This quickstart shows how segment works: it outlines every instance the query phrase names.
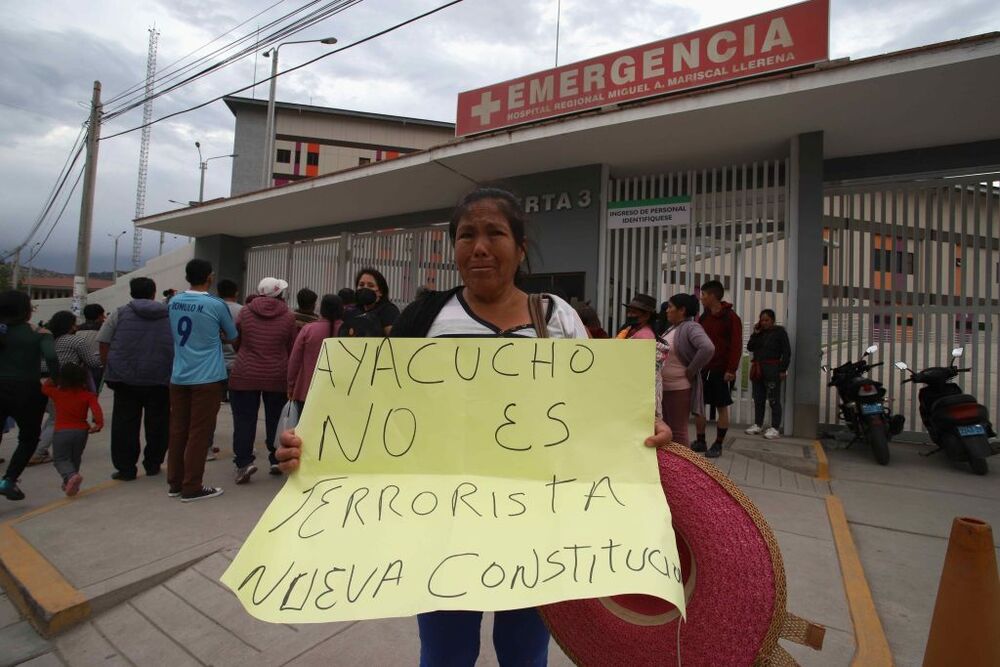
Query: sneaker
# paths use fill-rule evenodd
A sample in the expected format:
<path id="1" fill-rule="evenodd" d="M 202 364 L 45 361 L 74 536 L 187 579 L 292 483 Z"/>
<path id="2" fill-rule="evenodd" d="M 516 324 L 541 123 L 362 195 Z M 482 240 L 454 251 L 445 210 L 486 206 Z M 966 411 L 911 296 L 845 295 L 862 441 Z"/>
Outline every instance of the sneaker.
<path id="1" fill-rule="evenodd" d="M 5 478 L 0 481 L 0 495 L 5 496 L 8 500 L 15 501 L 21 500 L 25 498 L 25 494 L 20 490 L 16 482 Z"/>
<path id="2" fill-rule="evenodd" d="M 273 476 L 278 476 L 282 475 L 282 473 L 278 465 L 279 464 L 271 464 L 269 470 L 269 474 Z"/>
<path id="3" fill-rule="evenodd" d="M 758 435 L 763 432 L 761 426 L 755 424 L 748 428 L 743 432 L 748 435 Z"/>
<path id="4" fill-rule="evenodd" d="M 217 460 L 217 452 L 210 449 L 207 453 L 206 457 L 206 461 L 213 461 Z"/>
<path id="5" fill-rule="evenodd" d="M 161 470 L 161 466 L 157 466 L 153 467 L 145 467 L 145 472 L 147 477 L 155 476 L 160 474 Z"/>
<path id="6" fill-rule="evenodd" d="M 181 495 L 181 491 L 180 489 L 176 489 L 168 488 L 168 492 L 167 493 L 168 497 L 174 498 L 182 496 Z"/>
<path id="7" fill-rule="evenodd" d="M 701 439 L 696 439 L 691 446 L 692 451 L 698 453 L 704 453 L 707 449 L 707 444 L 705 440 Z"/>
<path id="8" fill-rule="evenodd" d="M 77 495 L 83 480 L 82 476 L 78 473 L 74 473 L 65 481 L 64 488 L 65 495 L 71 497 Z"/>
<path id="9" fill-rule="evenodd" d="M 251 464 L 237 469 L 235 475 L 235 482 L 237 485 L 244 484 L 250 481 L 251 476 L 258 471 L 257 466 Z"/>
<path id="10" fill-rule="evenodd" d="M 111 474 L 111 478 L 114 480 L 125 481 L 133 481 L 137 477 L 135 473 L 127 474 L 121 471 L 116 471 Z"/>
<path id="11" fill-rule="evenodd" d="M 767 439 L 779 439 L 780 435 L 779 431 L 773 427 L 769 427 L 763 434 L 763 437 Z"/>
<path id="12" fill-rule="evenodd" d="M 717 441 L 706 451 L 706 457 L 711 458 L 716 458 L 721 456 L 722 450 L 722 443 Z"/>
<path id="13" fill-rule="evenodd" d="M 181 502 L 191 502 L 221 495 L 223 493 L 223 489 L 219 487 L 205 487 L 191 495 L 186 496 L 184 495 L 181 496 Z"/>

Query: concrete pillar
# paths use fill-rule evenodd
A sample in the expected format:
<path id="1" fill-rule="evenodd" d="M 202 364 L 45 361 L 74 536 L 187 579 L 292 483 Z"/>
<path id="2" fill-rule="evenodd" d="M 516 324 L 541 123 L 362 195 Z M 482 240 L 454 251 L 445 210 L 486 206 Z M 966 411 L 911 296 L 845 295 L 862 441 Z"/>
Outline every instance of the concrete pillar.
<path id="1" fill-rule="evenodd" d="M 789 218 L 786 228 L 786 244 L 788 255 L 788 274 L 786 284 L 786 324 L 792 348 L 792 358 L 785 395 L 792 401 L 785 418 L 785 430 L 797 437 L 815 438 L 818 430 L 819 411 L 822 304 L 822 279 L 823 151 L 823 132 L 812 132 L 792 138 L 789 183 Z"/>
<path id="2" fill-rule="evenodd" d="M 211 236 L 199 237 L 195 239 L 194 257 L 207 260 L 212 263 L 216 282 L 222 279 L 229 279 L 235 281 L 239 287 L 241 296 L 246 297 L 246 290 L 243 284 L 244 276 L 244 244 L 243 239 L 226 235 L 213 235 Z"/>

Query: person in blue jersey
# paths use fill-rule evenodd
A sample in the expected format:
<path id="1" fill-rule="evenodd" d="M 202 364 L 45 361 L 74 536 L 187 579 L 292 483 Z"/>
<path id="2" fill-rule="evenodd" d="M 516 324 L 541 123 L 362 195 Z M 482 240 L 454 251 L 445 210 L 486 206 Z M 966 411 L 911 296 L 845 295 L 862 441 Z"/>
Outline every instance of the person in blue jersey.
<path id="1" fill-rule="evenodd" d="M 169 302 L 169 316 L 174 344 L 174 354 L 170 388 L 170 427 L 167 462 L 168 495 L 188 502 L 222 495 L 222 488 L 202 486 L 206 456 L 213 436 L 227 373 L 223 357 L 223 344 L 234 342 L 238 334 L 227 304 L 222 300 L 208 293 L 214 277 L 211 263 L 202 259 L 191 259 L 185 269 L 189 290 L 175 295 Z"/>

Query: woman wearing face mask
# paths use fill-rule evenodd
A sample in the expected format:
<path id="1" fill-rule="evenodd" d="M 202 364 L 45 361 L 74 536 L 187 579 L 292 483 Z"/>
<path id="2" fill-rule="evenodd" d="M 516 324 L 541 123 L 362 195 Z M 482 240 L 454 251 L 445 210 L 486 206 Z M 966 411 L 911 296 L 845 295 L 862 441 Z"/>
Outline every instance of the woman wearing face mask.
<path id="1" fill-rule="evenodd" d="M 750 435 L 763 434 L 765 438 L 774 439 L 780 437 L 780 432 L 782 413 L 781 398 L 781 383 L 786 378 L 791 354 L 789 338 L 784 328 L 775 324 L 775 312 L 770 309 L 763 309 L 746 347 L 752 354 L 750 375 L 755 412 L 755 420 L 753 425 L 744 432 Z M 763 430 L 766 402 L 771 408 L 771 426 Z"/>
<path id="2" fill-rule="evenodd" d="M 626 306 L 626 315 L 625 326 L 616 334 L 616 339 L 655 339 L 655 333 L 652 327 L 652 321 L 656 311 L 656 301 L 651 296 L 643 294 L 636 294 Z"/>
<path id="3" fill-rule="evenodd" d="M 686 446 L 689 444 L 688 421 L 690 413 L 699 413 L 703 406 L 701 369 L 713 356 L 715 348 L 705 331 L 695 320 L 699 310 L 698 299 L 692 294 L 678 294 L 671 297 L 666 303 L 665 313 L 667 328 L 664 334 L 659 338 L 664 356 L 660 371 L 662 386 L 662 408 L 663 418 L 674 434 L 675 441 Z"/>
<path id="4" fill-rule="evenodd" d="M 394 337 L 496 337 L 530 339 L 539 338 L 539 331 L 551 338 L 588 338 L 587 330 L 570 305 L 554 295 L 546 294 L 540 301 L 540 311 L 532 315 L 529 296 L 516 285 L 515 277 L 525 257 L 525 214 L 518 200 L 510 192 L 484 187 L 466 196 L 452 216 L 449 232 L 455 251 L 455 260 L 464 285 L 447 291 L 429 291 L 407 307 L 393 330 Z M 420 666 L 475 665 L 479 654 L 482 612 L 471 610 L 433 612 L 418 615 L 421 646 Z M 545 665 L 550 634 L 535 608 L 498 611 L 494 616 L 493 639 L 502 665 Z M 292 431 L 282 435 L 278 456 L 283 470 L 290 472 L 298 468 L 302 442 Z M 646 446 L 659 446 L 670 442 L 671 435 L 665 424 L 659 422 L 654 425 L 655 434 L 646 439 Z"/>
<path id="5" fill-rule="evenodd" d="M 357 304 L 365 313 L 376 318 L 381 326 L 385 335 L 388 335 L 400 314 L 399 310 L 389 299 L 389 289 L 388 284 L 383 274 L 374 268 L 367 267 L 362 269 L 357 273 L 355 283 L 355 296 Z"/>

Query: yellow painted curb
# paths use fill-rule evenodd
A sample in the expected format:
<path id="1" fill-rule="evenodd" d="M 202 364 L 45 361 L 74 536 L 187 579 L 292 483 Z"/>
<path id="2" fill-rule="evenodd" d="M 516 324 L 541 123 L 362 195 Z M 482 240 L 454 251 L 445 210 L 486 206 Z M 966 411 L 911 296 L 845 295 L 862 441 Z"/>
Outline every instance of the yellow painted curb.
<path id="1" fill-rule="evenodd" d="M 869 586 L 849 528 L 843 506 L 839 498 L 830 494 L 826 498 L 828 514 L 840 565 L 847 601 L 853 623 L 856 651 L 851 664 L 857 666 L 879 665 L 890 666 L 894 664 L 893 659 L 883 627 L 877 613 Z"/>
<path id="2" fill-rule="evenodd" d="M 829 472 L 829 463 L 824 449 L 819 441 L 814 441 L 813 446 L 814 451 L 817 461 L 817 468 L 815 478 L 822 481 L 829 481 L 831 478 Z"/>
<path id="3" fill-rule="evenodd" d="M 91 611 L 90 606 L 84 595 L 69 583 L 58 570 L 16 530 L 15 525 L 24 521 L 74 502 L 84 496 L 118 485 L 118 481 L 111 480 L 83 490 L 75 498 L 64 498 L 26 513 L 10 521 L 0 525 L 0 584 L 10 599 L 43 637 L 51 637 L 89 618 Z"/>
<path id="4" fill-rule="evenodd" d="M 0 580 L 9 597 L 43 636 L 50 637 L 69 627 L 86 619 L 90 614 L 90 607 L 84 596 L 64 579 L 61 573 L 17 532 L 11 523 L 0 525 Z"/>

